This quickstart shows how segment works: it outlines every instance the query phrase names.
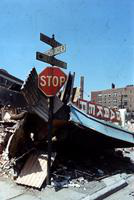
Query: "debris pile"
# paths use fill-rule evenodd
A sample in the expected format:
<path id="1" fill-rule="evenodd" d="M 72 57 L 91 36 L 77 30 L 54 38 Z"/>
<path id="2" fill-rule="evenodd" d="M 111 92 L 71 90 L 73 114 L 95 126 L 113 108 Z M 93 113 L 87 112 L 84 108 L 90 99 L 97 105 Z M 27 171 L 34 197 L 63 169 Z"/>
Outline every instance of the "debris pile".
<path id="1" fill-rule="evenodd" d="M 99 181 L 108 176 L 126 171 L 130 173 L 134 171 L 133 164 L 129 158 L 125 158 L 126 153 L 122 149 L 115 150 L 112 145 L 114 145 L 113 140 L 105 137 L 101 138 L 97 131 L 93 129 L 88 129 L 82 124 L 75 123 L 70 120 L 70 109 L 69 102 L 77 101 L 73 89 L 74 75 L 69 74 L 68 79 L 63 91 L 54 97 L 52 140 L 52 159 L 51 157 L 52 165 L 51 169 L 52 179 L 52 184 L 56 190 L 60 189 L 64 187 L 82 188 L 86 191 L 87 184 L 92 181 Z M 8 106 L 3 105 L 1 108 L 0 135 L 0 174 L 3 175 L 12 177 L 18 185 L 19 184 L 40 189 L 45 181 L 47 176 L 47 170 L 48 126 L 48 99 L 41 92 L 38 88 L 38 76 L 34 67 L 27 79 L 23 84 L 19 92 L 26 99 L 25 107 L 19 108 L 21 107 L 14 108 L 12 105 Z M 104 145 L 109 139 L 110 148 L 106 148 L 109 144 Z M 96 142 L 94 146 L 93 140 Z M 125 144 L 121 142 L 117 144 Z"/>
<path id="2" fill-rule="evenodd" d="M 16 180 L 14 181 L 18 184 L 29 186 L 35 188 L 41 188 L 47 176 L 47 133 L 46 135 L 47 128 L 47 124 L 44 125 L 44 123 L 41 118 L 34 114 L 29 114 L 28 112 L 24 112 L 16 116 L 17 120 L 0 121 L 1 152 L 0 167 L 0 172 L 1 176 L 8 176 Z M 116 174 L 126 172 L 130 173 L 134 172 L 134 167 L 132 161 L 125 155 L 128 154 L 133 153 L 132 149 L 124 150 L 126 149 L 108 150 L 103 150 L 98 152 L 97 150 L 93 149 L 89 152 L 85 153 L 83 148 L 81 150 L 81 154 L 77 155 L 79 152 L 72 153 L 65 143 L 68 139 L 66 133 L 64 125 L 63 130 L 64 133 L 61 138 L 60 130 L 58 137 L 54 136 L 52 142 L 53 148 L 52 163 L 53 161 L 52 171 L 52 175 L 51 182 L 56 191 L 62 188 L 66 187 L 81 188 L 85 191 L 88 184 L 93 181 L 99 181 L 104 178 Z M 43 126 L 43 130 L 39 125 L 42 122 Z M 38 127 L 37 130 L 34 128 Z M 55 151 L 57 155 L 54 153 Z"/>
<path id="3" fill-rule="evenodd" d="M 8 154 L 8 146 L 9 142 L 11 139 L 13 134 L 14 134 L 17 122 L 14 120 L 9 120 L 11 121 L 7 120 L 9 121 L 0 121 L 0 151 L 1 157 L 0 155 L 1 160 L 0 161 L 0 174 L 8 174 L 10 167 L 12 167 L 12 161 L 9 161 Z"/>

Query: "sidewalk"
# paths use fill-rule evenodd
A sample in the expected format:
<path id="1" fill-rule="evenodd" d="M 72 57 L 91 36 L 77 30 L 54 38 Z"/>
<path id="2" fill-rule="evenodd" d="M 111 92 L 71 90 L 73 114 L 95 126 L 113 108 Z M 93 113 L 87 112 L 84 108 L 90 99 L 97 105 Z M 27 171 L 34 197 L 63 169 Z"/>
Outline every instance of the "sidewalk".
<path id="1" fill-rule="evenodd" d="M 109 195 L 128 185 L 127 181 L 118 174 L 104 179 L 101 181 L 96 181 L 90 182 L 86 184 L 82 187 L 78 188 L 73 187 L 63 188 L 56 192 L 54 188 L 52 187 L 46 187 L 40 191 L 36 190 L 37 189 L 26 188 L 22 186 L 17 185 L 12 181 L 8 179 L 4 178 L 0 178 L 0 199 L 3 200 L 9 200 L 13 199 L 22 200 L 26 199 L 29 200 L 39 200 L 37 199 L 44 200 L 72 200 L 92 200 L 103 199 Z M 134 180 L 131 175 L 131 180 Z"/>

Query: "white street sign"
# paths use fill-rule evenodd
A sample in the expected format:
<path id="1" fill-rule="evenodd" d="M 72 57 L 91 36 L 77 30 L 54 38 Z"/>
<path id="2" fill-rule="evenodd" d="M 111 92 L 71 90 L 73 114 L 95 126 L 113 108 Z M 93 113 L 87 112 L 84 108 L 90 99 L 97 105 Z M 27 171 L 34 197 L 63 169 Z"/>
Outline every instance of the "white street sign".
<path id="1" fill-rule="evenodd" d="M 56 47 L 49 50 L 43 53 L 46 55 L 51 56 L 59 55 L 57 54 L 64 53 L 66 50 L 66 45 L 63 45 Z"/>

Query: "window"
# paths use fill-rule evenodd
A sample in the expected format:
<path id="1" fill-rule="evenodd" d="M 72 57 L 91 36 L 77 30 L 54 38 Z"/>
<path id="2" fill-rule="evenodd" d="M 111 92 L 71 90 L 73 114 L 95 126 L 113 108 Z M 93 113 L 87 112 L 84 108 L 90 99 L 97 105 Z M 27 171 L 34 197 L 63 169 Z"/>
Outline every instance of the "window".
<path id="1" fill-rule="evenodd" d="M 125 106 L 129 105 L 128 104 L 125 100 L 124 105 Z"/>
<path id="2" fill-rule="evenodd" d="M 86 107 L 83 103 L 83 110 L 86 110 Z"/>
<path id="3" fill-rule="evenodd" d="M 113 100 L 113 104 L 116 105 L 117 104 L 117 100 Z"/>

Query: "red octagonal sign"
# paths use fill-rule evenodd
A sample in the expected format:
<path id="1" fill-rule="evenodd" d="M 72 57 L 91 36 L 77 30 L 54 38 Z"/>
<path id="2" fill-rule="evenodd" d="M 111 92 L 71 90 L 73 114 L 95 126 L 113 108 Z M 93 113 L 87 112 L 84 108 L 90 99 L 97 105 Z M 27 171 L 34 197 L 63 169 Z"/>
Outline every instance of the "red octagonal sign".
<path id="1" fill-rule="evenodd" d="M 44 69 L 38 76 L 38 87 L 45 95 L 49 97 L 53 96 L 57 95 L 56 94 L 61 88 L 63 86 L 67 79 L 67 75 L 60 69 L 56 67 L 48 67 Z"/>

